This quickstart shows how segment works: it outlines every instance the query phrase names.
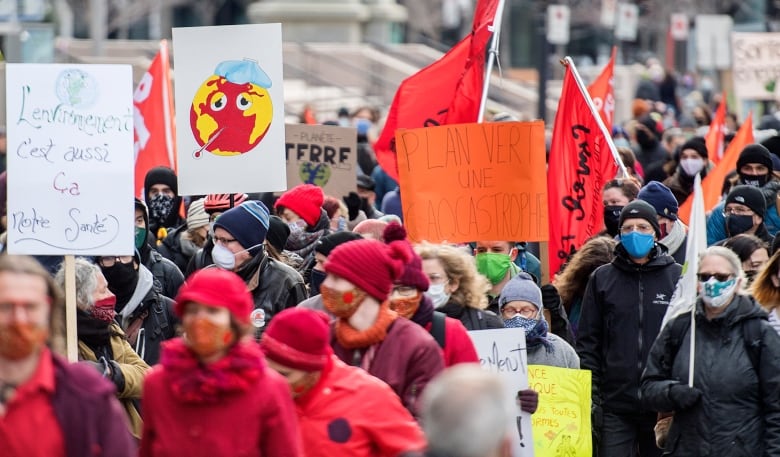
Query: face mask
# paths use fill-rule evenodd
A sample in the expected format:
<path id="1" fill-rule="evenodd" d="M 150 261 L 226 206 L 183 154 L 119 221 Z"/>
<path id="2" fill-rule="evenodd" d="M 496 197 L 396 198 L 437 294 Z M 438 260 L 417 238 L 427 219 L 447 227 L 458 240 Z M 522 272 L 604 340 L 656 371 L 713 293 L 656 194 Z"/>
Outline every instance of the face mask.
<path id="1" fill-rule="evenodd" d="M 662 224 L 659 224 L 659 230 L 660 234 L 659 235 L 659 239 L 664 239 L 669 234 L 666 225 Z"/>
<path id="2" fill-rule="evenodd" d="M 109 289 L 114 294 L 126 295 L 129 291 L 134 290 L 138 279 L 138 270 L 134 267 L 134 260 L 128 264 L 125 264 L 117 261 L 112 267 L 100 267 L 103 274 L 107 281 Z"/>
<path id="3" fill-rule="evenodd" d="M 343 292 L 331 289 L 323 284 L 319 287 L 324 307 L 332 314 L 340 318 L 349 319 L 356 311 L 359 306 L 366 297 L 367 293 L 357 288 Z"/>
<path id="4" fill-rule="evenodd" d="M 288 223 L 288 227 L 290 228 L 290 235 L 296 234 L 305 231 L 306 225 L 306 223 L 302 220 L 300 219 L 294 222 Z"/>
<path id="5" fill-rule="evenodd" d="M 647 256 L 655 242 L 652 234 L 646 234 L 635 231 L 633 231 L 628 234 L 621 235 L 621 243 L 628 253 L 630 257 L 637 259 L 641 259 Z"/>
<path id="6" fill-rule="evenodd" d="M 242 252 L 247 252 L 263 244 L 258 244 L 246 249 L 234 253 L 221 244 L 215 244 L 211 253 L 214 264 L 223 269 L 231 271 L 236 267 L 236 255 Z"/>
<path id="7" fill-rule="evenodd" d="M 719 281 L 713 277 L 704 283 L 700 282 L 702 299 L 704 303 L 713 308 L 720 308 L 727 304 L 733 296 L 736 290 L 736 278 L 732 278 L 726 281 Z"/>
<path id="8" fill-rule="evenodd" d="M 144 244 L 146 240 L 147 234 L 147 229 L 142 227 L 135 227 L 135 236 L 134 240 L 135 248 L 139 250 Z"/>
<path id="9" fill-rule="evenodd" d="M 318 381 L 320 376 L 320 372 L 313 372 L 307 374 L 297 382 L 290 384 L 290 388 L 293 398 L 296 398 L 304 394 L 314 387 Z"/>
<path id="10" fill-rule="evenodd" d="M 744 233 L 751 229 L 753 226 L 753 215 L 736 215 L 732 214 L 727 216 L 726 217 L 726 226 L 729 236 L 733 236 Z"/>
<path id="11" fill-rule="evenodd" d="M 743 184 L 752 186 L 757 187 L 763 187 L 767 183 L 768 179 L 768 175 L 748 175 L 739 173 L 740 179 Z"/>
<path id="12" fill-rule="evenodd" d="M 510 256 L 506 254 L 496 253 L 480 253 L 475 256 L 477 265 L 478 272 L 484 275 L 494 285 L 500 283 L 505 277 L 510 267 L 511 261 Z"/>
<path id="13" fill-rule="evenodd" d="M 704 166 L 704 162 L 702 159 L 692 158 L 687 158 L 680 161 L 680 166 L 686 175 L 693 177 L 702 170 Z"/>
<path id="14" fill-rule="evenodd" d="M 522 316 L 518 314 L 509 319 L 504 320 L 505 327 L 510 328 L 522 328 L 527 334 L 536 326 L 539 321 L 537 319 L 527 318 Z"/>
<path id="15" fill-rule="evenodd" d="M 620 147 L 631 148 L 631 145 L 628 139 L 624 138 L 620 137 L 622 138 L 614 138 L 613 141 L 614 145 L 619 148 Z"/>
<path id="16" fill-rule="evenodd" d="M 620 213 L 624 206 L 618 206 L 614 205 L 612 206 L 605 206 L 604 209 L 604 217 L 603 215 L 606 230 L 613 237 L 619 234 L 619 223 Z"/>
<path id="17" fill-rule="evenodd" d="M 196 317 L 183 325 L 185 341 L 190 350 L 198 356 L 203 358 L 215 355 L 229 347 L 235 341 L 235 336 L 229 326 L 224 326 L 217 324 L 205 317 Z"/>
<path id="18" fill-rule="evenodd" d="M 413 297 L 404 297 L 390 300 L 390 309 L 396 312 L 400 316 L 404 318 L 409 319 L 416 313 L 419 308 L 421 297 L 419 292 Z"/>
<path id="19" fill-rule="evenodd" d="M 355 125 L 358 135 L 366 135 L 372 126 L 372 122 L 370 120 L 362 118 L 356 119 Z"/>
<path id="20" fill-rule="evenodd" d="M 159 223 L 163 223 L 168 216 L 173 206 L 174 198 L 163 194 L 156 194 L 150 201 L 149 209 L 150 211 L 150 218 Z"/>
<path id="21" fill-rule="evenodd" d="M 94 304 L 94 306 L 91 311 L 92 316 L 97 319 L 106 322 L 110 322 L 114 319 L 115 315 L 116 296 L 110 296 L 97 301 Z"/>
<path id="22" fill-rule="evenodd" d="M 321 285 L 325 278 L 327 276 L 325 272 L 312 269 L 310 276 L 310 282 L 311 296 L 315 295 L 320 294 L 320 289 Z"/>
<path id="23" fill-rule="evenodd" d="M 28 357 L 44 345 L 48 335 L 47 329 L 38 326 L 32 323 L 25 323 L 13 322 L 6 325 L 0 326 L 0 356 L 9 360 L 20 360 Z"/>
<path id="24" fill-rule="evenodd" d="M 440 284 L 430 285 L 428 290 L 424 294 L 432 301 L 434 308 L 439 308 L 447 304 L 450 298 L 450 294 L 445 292 L 445 283 Z"/>

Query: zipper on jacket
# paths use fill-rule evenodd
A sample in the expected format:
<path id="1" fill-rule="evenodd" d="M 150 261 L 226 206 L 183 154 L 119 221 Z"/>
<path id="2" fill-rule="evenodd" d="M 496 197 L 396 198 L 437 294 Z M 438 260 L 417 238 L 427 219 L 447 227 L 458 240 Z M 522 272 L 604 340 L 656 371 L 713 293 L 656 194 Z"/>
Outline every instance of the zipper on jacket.
<path id="1" fill-rule="evenodd" d="M 639 298 L 638 321 L 638 352 L 637 369 L 641 378 L 642 366 L 643 340 L 643 310 L 644 304 L 643 302 L 644 290 L 642 278 L 642 271 L 641 266 L 638 272 L 638 283 Z"/>

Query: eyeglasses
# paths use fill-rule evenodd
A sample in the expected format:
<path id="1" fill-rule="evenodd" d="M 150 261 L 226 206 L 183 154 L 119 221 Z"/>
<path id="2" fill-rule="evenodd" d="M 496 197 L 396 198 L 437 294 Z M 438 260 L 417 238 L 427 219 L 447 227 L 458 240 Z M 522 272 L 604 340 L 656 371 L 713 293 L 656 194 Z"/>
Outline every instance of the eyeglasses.
<path id="1" fill-rule="evenodd" d="M 715 277 L 716 281 L 722 282 L 726 281 L 734 276 L 732 274 L 712 273 L 699 273 L 697 275 L 699 282 L 707 282 L 710 278 Z"/>
<path id="2" fill-rule="evenodd" d="M 747 208 L 731 207 L 729 208 L 725 208 L 723 212 L 723 216 L 736 215 L 740 216 L 745 215 L 753 215 L 754 213 L 751 209 Z"/>
<path id="3" fill-rule="evenodd" d="M 395 286 L 392 291 L 392 293 L 398 295 L 402 297 L 411 297 L 417 294 L 417 290 L 415 287 L 407 286 Z"/>
<path id="4" fill-rule="evenodd" d="M 538 313 L 538 309 L 534 306 L 527 306 L 520 308 L 516 308 L 507 305 L 502 308 L 501 311 L 502 316 L 506 319 L 510 319 L 518 314 L 526 318 L 531 319 L 536 317 Z"/>
<path id="5" fill-rule="evenodd" d="M 98 262 L 101 266 L 106 267 L 111 267 L 115 265 L 117 261 L 123 264 L 130 264 L 133 260 L 135 256 L 113 256 L 101 257 Z"/>
<path id="6" fill-rule="evenodd" d="M 652 233 L 654 230 L 652 226 L 648 224 L 637 224 L 633 225 L 625 225 L 621 227 L 621 234 L 628 234 L 634 231 L 637 231 L 641 233 Z"/>
<path id="7" fill-rule="evenodd" d="M 215 243 L 218 243 L 226 246 L 231 243 L 238 241 L 234 237 L 233 239 L 214 236 L 213 239 Z"/>

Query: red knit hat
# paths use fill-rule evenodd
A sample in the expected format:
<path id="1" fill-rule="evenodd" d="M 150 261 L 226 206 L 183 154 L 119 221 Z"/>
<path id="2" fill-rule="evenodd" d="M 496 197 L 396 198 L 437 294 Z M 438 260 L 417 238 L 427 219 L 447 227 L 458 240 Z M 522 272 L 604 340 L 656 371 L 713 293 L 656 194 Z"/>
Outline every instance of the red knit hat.
<path id="1" fill-rule="evenodd" d="M 263 351 L 268 358 L 288 368 L 310 372 L 322 370 L 331 354 L 329 327 L 329 317 L 321 311 L 297 307 L 293 307 L 282 311 L 275 315 L 262 337 L 260 344 Z"/>
<path id="2" fill-rule="evenodd" d="M 383 233 L 383 238 L 386 243 L 394 242 L 395 241 L 404 244 L 411 258 L 411 260 L 405 264 L 404 272 L 396 282 L 396 284 L 413 287 L 420 291 L 427 291 L 429 287 L 429 281 L 422 269 L 422 259 L 413 249 L 411 244 L 407 241 L 407 233 L 404 227 L 396 222 L 391 222 L 385 229 Z"/>
<path id="3" fill-rule="evenodd" d="M 394 242 L 387 245 L 377 240 L 361 239 L 339 245 L 330 253 L 324 266 L 326 273 L 337 275 L 347 280 L 380 302 L 384 302 L 389 296 L 393 285 L 403 273 L 405 264 L 410 260 L 409 252 L 401 242 Z"/>
<path id="4" fill-rule="evenodd" d="M 174 310 L 178 316 L 182 317 L 185 304 L 194 302 L 213 307 L 227 309 L 238 322 L 245 324 L 250 324 L 250 315 L 254 305 L 253 300 L 244 282 L 239 276 L 232 272 L 218 268 L 209 268 L 196 271 L 190 276 L 180 290 L 175 300 Z"/>
<path id="5" fill-rule="evenodd" d="M 319 220 L 321 215 L 321 210 L 324 200 L 324 193 L 320 187 L 310 184 L 301 184 L 289 190 L 280 196 L 274 206 L 276 208 L 283 207 L 291 210 L 299 216 L 311 227 L 315 226 Z"/>

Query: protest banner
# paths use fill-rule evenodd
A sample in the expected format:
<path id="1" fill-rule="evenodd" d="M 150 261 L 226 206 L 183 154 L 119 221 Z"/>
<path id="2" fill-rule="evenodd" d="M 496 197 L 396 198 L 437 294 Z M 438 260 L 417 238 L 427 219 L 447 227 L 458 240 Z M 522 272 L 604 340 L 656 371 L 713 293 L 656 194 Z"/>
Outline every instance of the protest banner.
<path id="1" fill-rule="evenodd" d="M 132 74 L 130 65 L 8 64 L 6 86 L 8 173 L 8 252 L 12 254 L 53 255 L 129 255 L 134 252 L 133 165 L 133 123 Z"/>
<path id="2" fill-rule="evenodd" d="M 397 131 L 396 140 L 398 155 L 401 196 L 405 226 L 411 241 L 456 242 L 499 240 L 524 241 L 543 241 L 547 239 L 547 203 L 545 161 L 544 126 L 543 121 L 447 125 L 436 127 Z"/>
<path id="3" fill-rule="evenodd" d="M 470 331 L 469 334 L 480 359 L 480 363 L 483 369 L 499 374 L 502 378 L 509 397 L 513 399 L 517 397 L 517 391 L 528 388 L 528 372 L 527 357 L 524 331 L 519 328 L 507 328 L 503 329 L 497 329 Z M 513 455 L 517 457 L 530 457 L 534 455 L 534 447 L 531 441 L 533 437 L 531 429 L 531 415 L 523 411 L 514 403 L 517 411 L 516 422 L 517 434 L 512 434 L 513 440 Z"/>
<path id="4" fill-rule="evenodd" d="M 173 28 L 174 53 L 176 61 L 176 81 L 175 88 L 177 156 L 179 193 L 185 195 L 220 193 L 282 191 L 287 189 L 284 150 L 284 109 L 281 24 L 250 24 L 250 25 Z"/>
<path id="5" fill-rule="evenodd" d="M 733 82 L 737 98 L 745 100 L 774 100 L 780 73 L 780 54 L 776 51 L 780 43 L 780 33 L 731 33 L 732 54 Z"/>
<path id="6" fill-rule="evenodd" d="M 580 370 L 541 365 L 528 365 L 529 387 L 539 392 L 539 406 L 532 418 L 533 437 L 535 454 L 539 457 L 592 457 L 591 420 L 591 372 L 587 370 Z"/>
<path id="7" fill-rule="evenodd" d="M 322 188 L 326 195 L 330 195 L 339 199 L 356 190 L 357 138 L 356 129 L 333 126 L 321 125 L 287 124 L 285 130 L 285 147 L 287 167 L 287 187 L 291 188 L 299 184 L 313 184 Z"/>

